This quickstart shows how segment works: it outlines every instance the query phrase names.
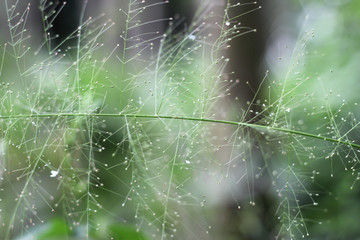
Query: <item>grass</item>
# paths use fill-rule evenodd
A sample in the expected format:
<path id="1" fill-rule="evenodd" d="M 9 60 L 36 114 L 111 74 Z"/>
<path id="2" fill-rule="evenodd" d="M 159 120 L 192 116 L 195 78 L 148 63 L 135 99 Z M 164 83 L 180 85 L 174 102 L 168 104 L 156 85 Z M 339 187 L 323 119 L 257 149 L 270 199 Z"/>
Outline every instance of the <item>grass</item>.
<path id="1" fill-rule="evenodd" d="M 297 42 L 283 81 L 270 81 L 268 72 L 246 108 L 232 112 L 229 106 L 230 90 L 237 82 L 227 70 L 228 58 L 224 55 L 232 40 L 257 30 L 238 24 L 242 17 L 261 8 L 254 2 L 217 6 L 204 1 L 198 9 L 190 26 L 183 26 L 181 20 L 147 15 L 166 5 L 167 1 L 150 2 L 131 0 L 126 7 L 118 10 L 117 21 L 104 19 L 105 13 L 96 18 L 87 16 L 88 6 L 87 0 L 82 3 L 78 29 L 59 42 L 51 24 L 67 6 L 44 0 L 40 1 L 43 33 L 40 45 L 26 34 L 32 7 L 18 1 L 5 0 L 3 11 L 7 15 L 8 40 L 0 39 L 0 90 L 0 180 L 2 195 L 0 205 L 0 239 L 25 239 L 31 236 L 37 239 L 123 239 L 214 239 L 231 235 L 224 230 L 216 207 L 227 202 L 237 205 L 227 214 L 228 219 L 237 214 L 247 214 L 249 207 L 261 210 L 261 185 L 268 187 L 274 200 L 271 208 L 273 229 L 266 237 L 281 239 L 309 237 L 314 222 L 320 222 L 309 213 L 318 207 L 321 195 L 327 195 L 326 190 L 318 191 L 314 184 L 322 171 L 324 158 L 333 178 L 339 164 L 355 178 L 351 186 L 352 190 L 358 179 L 357 169 L 360 144 L 355 140 L 359 124 L 352 106 L 345 100 L 336 108 L 327 101 L 335 96 L 330 92 L 324 101 L 323 95 L 309 94 L 307 86 L 311 80 L 303 69 L 304 57 L 313 33 L 304 34 Z M 120 36 L 112 40 L 111 31 L 116 25 L 121 31 Z M 244 9 L 244 13 L 233 15 L 233 9 Z M 160 23 L 168 26 L 163 33 Z"/>

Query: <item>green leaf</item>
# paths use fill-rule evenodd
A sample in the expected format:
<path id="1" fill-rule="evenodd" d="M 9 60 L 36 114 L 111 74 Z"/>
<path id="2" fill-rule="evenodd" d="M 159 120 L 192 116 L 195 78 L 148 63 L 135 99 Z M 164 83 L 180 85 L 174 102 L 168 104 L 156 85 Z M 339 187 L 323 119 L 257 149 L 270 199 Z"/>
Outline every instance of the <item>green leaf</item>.
<path id="1" fill-rule="evenodd" d="M 50 223 L 46 225 L 42 228 L 35 232 L 34 237 L 35 235 L 35 239 L 40 240 L 47 240 L 68 239 L 68 237 L 71 233 L 68 225 L 64 220 L 60 219 L 55 219 L 50 222 Z"/>
<path id="2" fill-rule="evenodd" d="M 108 227 L 108 233 L 110 237 L 112 237 L 117 240 L 145 240 L 147 239 L 143 234 L 132 227 L 128 225 L 117 224 L 113 224 Z"/>

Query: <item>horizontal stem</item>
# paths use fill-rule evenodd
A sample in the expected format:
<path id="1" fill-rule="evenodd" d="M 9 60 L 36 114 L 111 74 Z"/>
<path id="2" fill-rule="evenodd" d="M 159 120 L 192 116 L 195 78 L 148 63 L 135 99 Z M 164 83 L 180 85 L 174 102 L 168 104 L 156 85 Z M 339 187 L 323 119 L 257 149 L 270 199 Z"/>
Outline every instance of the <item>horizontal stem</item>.
<path id="1" fill-rule="evenodd" d="M 161 119 L 174 119 L 187 121 L 191 121 L 204 122 L 226 124 L 231 125 L 244 126 L 254 128 L 270 130 L 298 135 L 322 140 L 336 143 L 349 146 L 360 149 L 360 144 L 357 144 L 346 141 L 340 140 L 304 132 L 284 128 L 280 128 L 250 123 L 222 120 L 203 118 L 190 117 L 174 116 L 154 115 L 134 114 L 117 114 L 95 113 L 46 113 L 44 114 L 36 114 L 20 115 L 16 115 L 0 116 L 0 119 L 8 119 L 31 118 L 35 118 L 58 117 L 117 117 L 138 118 Z"/>

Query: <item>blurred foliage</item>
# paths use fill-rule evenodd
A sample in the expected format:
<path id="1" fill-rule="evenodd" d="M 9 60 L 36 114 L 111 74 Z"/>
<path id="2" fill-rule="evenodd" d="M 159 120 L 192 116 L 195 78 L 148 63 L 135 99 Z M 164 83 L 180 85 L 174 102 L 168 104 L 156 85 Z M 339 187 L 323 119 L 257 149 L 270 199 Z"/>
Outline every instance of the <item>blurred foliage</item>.
<path id="1" fill-rule="evenodd" d="M 297 21 L 302 31 L 293 52 L 278 62 L 284 62 L 284 71 L 275 71 L 275 76 L 272 80 L 284 79 L 290 82 L 287 89 L 296 88 L 293 94 L 289 94 L 286 100 L 291 116 L 292 124 L 303 131 L 315 133 L 317 132 L 328 133 L 330 137 L 339 137 L 353 139 L 357 144 L 360 140 L 358 131 L 352 131 L 358 123 L 360 112 L 358 107 L 360 86 L 360 69 L 358 65 L 360 61 L 359 51 L 360 47 L 360 8 L 359 1 L 349 1 L 292 1 L 300 13 Z M 328 143 L 306 140 L 305 145 L 314 148 L 304 155 L 296 149 L 292 153 L 298 156 L 298 160 L 294 160 L 300 172 L 308 176 L 313 176 L 313 180 L 306 183 L 307 188 L 318 194 L 316 207 L 309 206 L 303 210 L 304 218 L 308 220 L 307 227 L 310 234 L 310 239 L 358 239 L 360 235 L 357 218 L 360 214 L 359 203 L 360 199 L 357 168 L 353 161 L 357 158 L 351 149 L 338 148 L 331 157 L 324 155 L 323 150 Z M 324 130 L 323 126 L 331 118 L 332 124 Z M 338 130 L 340 135 L 334 134 L 333 129 Z M 277 88 L 279 93 L 283 86 Z M 319 156 L 312 160 L 313 156 Z"/>
<path id="2" fill-rule="evenodd" d="M 203 128 L 198 124 L 175 124 L 173 120 L 155 120 L 100 117 L 87 119 L 83 116 L 72 116 L 64 118 L 28 121 L 24 120 L 2 122 L 1 138 L 11 137 L 7 154 L 18 161 L 8 161 L 6 178 L 11 184 L 1 186 L 7 195 L 1 204 L 6 207 L 14 205 L 13 201 L 23 185 L 32 181 L 23 178 L 39 170 L 35 177 L 34 192 L 47 199 L 36 209 L 48 218 L 45 224 L 30 231 L 35 239 L 81 239 L 87 231 L 83 223 L 71 222 L 72 215 L 65 221 L 62 216 L 70 212 L 82 220 L 88 211 L 94 228 L 90 233 L 90 239 L 146 240 L 151 236 L 147 231 L 154 232 L 153 238 L 159 238 L 161 231 L 155 224 L 177 234 L 179 239 L 194 237 L 220 239 L 257 239 L 274 238 L 280 231 L 279 238 L 288 239 L 286 233 L 291 227 L 300 230 L 293 235 L 300 238 L 308 232 L 310 239 L 357 239 L 360 235 L 357 221 L 360 214 L 360 190 L 358 168 L 350 158 L 357 158 L 358 151 L 321 140 L 297 137 L 292 134 L 274 134 L 272 130 L 254 132 L 224 127 Z M 288 47 L 283 56 L 272 56 L 261 93 L 245 110 L 240 110 L 229 99 L 223 100 L 236 81 L 231 80 L 231 73 L 221 76 L 225 66 L 221 61 L 214 63 L 222 71 L 210 70 L 208 49 L 198 47 L 198 43 L 207 44 L 205 38 L 199 39 L 192 27 L 185 24 L 183 32 L 172 25 L 164 38 L 159 70 L 152 45 L 147 50 L 153 58 L 130 64 L 129 70 L 119 71 L 120 62 L 107 62 L 107 53 L 92 51 L 83 58 L 78 66 L 72 61 L 66 62 L 62 57 L 51 59 L 61 63 L 54 66 L 41 63 L 27 69 L 28 62 L 16 59 L 8 46 L 1 45 L 0 54 L 7 49 L 2 67 L 8 74 L 0 87 L 3 94 L 1 104 L 2 114 L 33 114 L 37 111 L 72 112 L 80 109 L 86 113 L 137 113 L 174 116 L 233 118 L 243 120 L 246 114 L 251 113 L 264 125 L 300 131 L 337 139 L 350 138 L 359 144 L 359 133 L 356 129 L 360 115 L 358 108 L 360 85 L 360 52 L 360 2 L 355 0 L 293 1 L 289 5 L 299 13 L 297 31 L 301 35 L 294 41 L 294 48 Z M 227 194 L 232 197 L 223 197 L 224 190 L 209 180 L 209 175 L 220 182 L 232 165 L 240 182 L 245 167 L 250 169 L 242 187 L 230 178 Z M 173 1 L 174 13 L 193 15 L 187 11 L 192 2 Z M 56 208 L 52 216 L 43 210 L 67 198 L 71 199 L 64 209 Z M 159 86 L 158 103 L 151 84 L 155 78 L 163 80 Z M 66 80 L 52 83 L 46 76 L 60 77 L 66 71 Z M 184 215 L 182 230 L 175 229 L 179 212 Z M 28 167 L 28 151 L 30 165 L 36 162 L 34 170 L 25 173 L 19 171 Z M 55 179 L 47 180 L 52 172 L 60 179 L 61 187 L 53 188 L 57 183 Z M 96 196 L 96 201 L 76 201 L 86 195 Z M 40 63 L 45 56 L 41 53 L 30 60 Z M 11 211 L 3 211 L 2 219 L 11 219 Z M 88 176 L 89 171 L 97 172 L 93 176 L 90 190 Z M 84 41 L 84 52 L 96 44 L 97 39 L 91 45 Z M 200 212 L 213 221 L 209 227 Z M 92 26 L 86 36 L 92 37 L 96 28 Z M 289 22 L 294 22 L 295 16 L 286 12 Z M 176 184 L 170 198 L 166 191 Z M 151 66 L 133 74 L 130 70 Z M 257 112 L 251 108 L 264 106 L 263 111 Z M 172 213 L 166 213 L 168 198 Z M 24 81 L 29 76 L 42 80 Z M 239 165 L 232 159 L 232 155 L 239 157 Z M 138 214 L 145 216 L 145 223 L 138 219 Z M 223 106 L 230 102 L 226 108 L 233 110 L 227 114 Z M 288 227 L 281 230 L 277 220 Z M 148 163 L 137 161 L 148 158 L 152 160 Z M 210 201 L 209 208 L 196 209 L 205 205 Z M 250 87 L 242 91 L 258 92 Z M 204 196 L 205 191 L 218 196 Z M 86 156 L 89 147 L 94 155 Z M 251 160 L 245 164 L 243 154 Z M 25 74 L 12 74 L 20 69 Z M 104 62 L 96 62 L 97 54 Z M 243 147 L 247 140 L 252 147 Z M 49 141 L 54 144 L 44 150 Z M 296 190 L 297 199 L 290 199 L 293 195 Z M 204 162 L 206 158 L 213 173 Z M 80 79 L 78 84 L 73 83 L 73 79 Z M 219 85 L 217 79 L 226 79 Z M 103 206 L 109 206 L 111 218 L 108 211 Z M 24 240 L 29 235 L 21 233 Z M 13 95 L 14 90 L 23 94 Z M 28 106 L 40 106 L 34 110 Z M 81 89 L 80 97 L 75 91 Z M 220 99 L 226 103 L 215 103 Z M 195 183 L 187 183 L 192 178 Z M 304 220 L 298 220 L 299 214 Z"/>

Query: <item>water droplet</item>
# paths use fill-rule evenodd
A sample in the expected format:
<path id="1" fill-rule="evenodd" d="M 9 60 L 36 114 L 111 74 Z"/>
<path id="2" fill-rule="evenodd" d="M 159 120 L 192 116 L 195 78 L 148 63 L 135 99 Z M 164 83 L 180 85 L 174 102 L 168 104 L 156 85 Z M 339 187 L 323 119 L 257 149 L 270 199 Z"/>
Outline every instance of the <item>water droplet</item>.
<path id="1" fill-rule="evenodd" d="M 196 36 L 192 34 L 191 34 L 187 37 L 191 40 L 195 40 L 196 38 Z"/>
<path id="2" fill-rule="evenodd" d="M 54 171 L 56 170 L 51 170 L 50 174 L 51 172 L 50 177 L 52 177 L 53 178 L 57 176 L 59 172 L 59 170 Z"/>

